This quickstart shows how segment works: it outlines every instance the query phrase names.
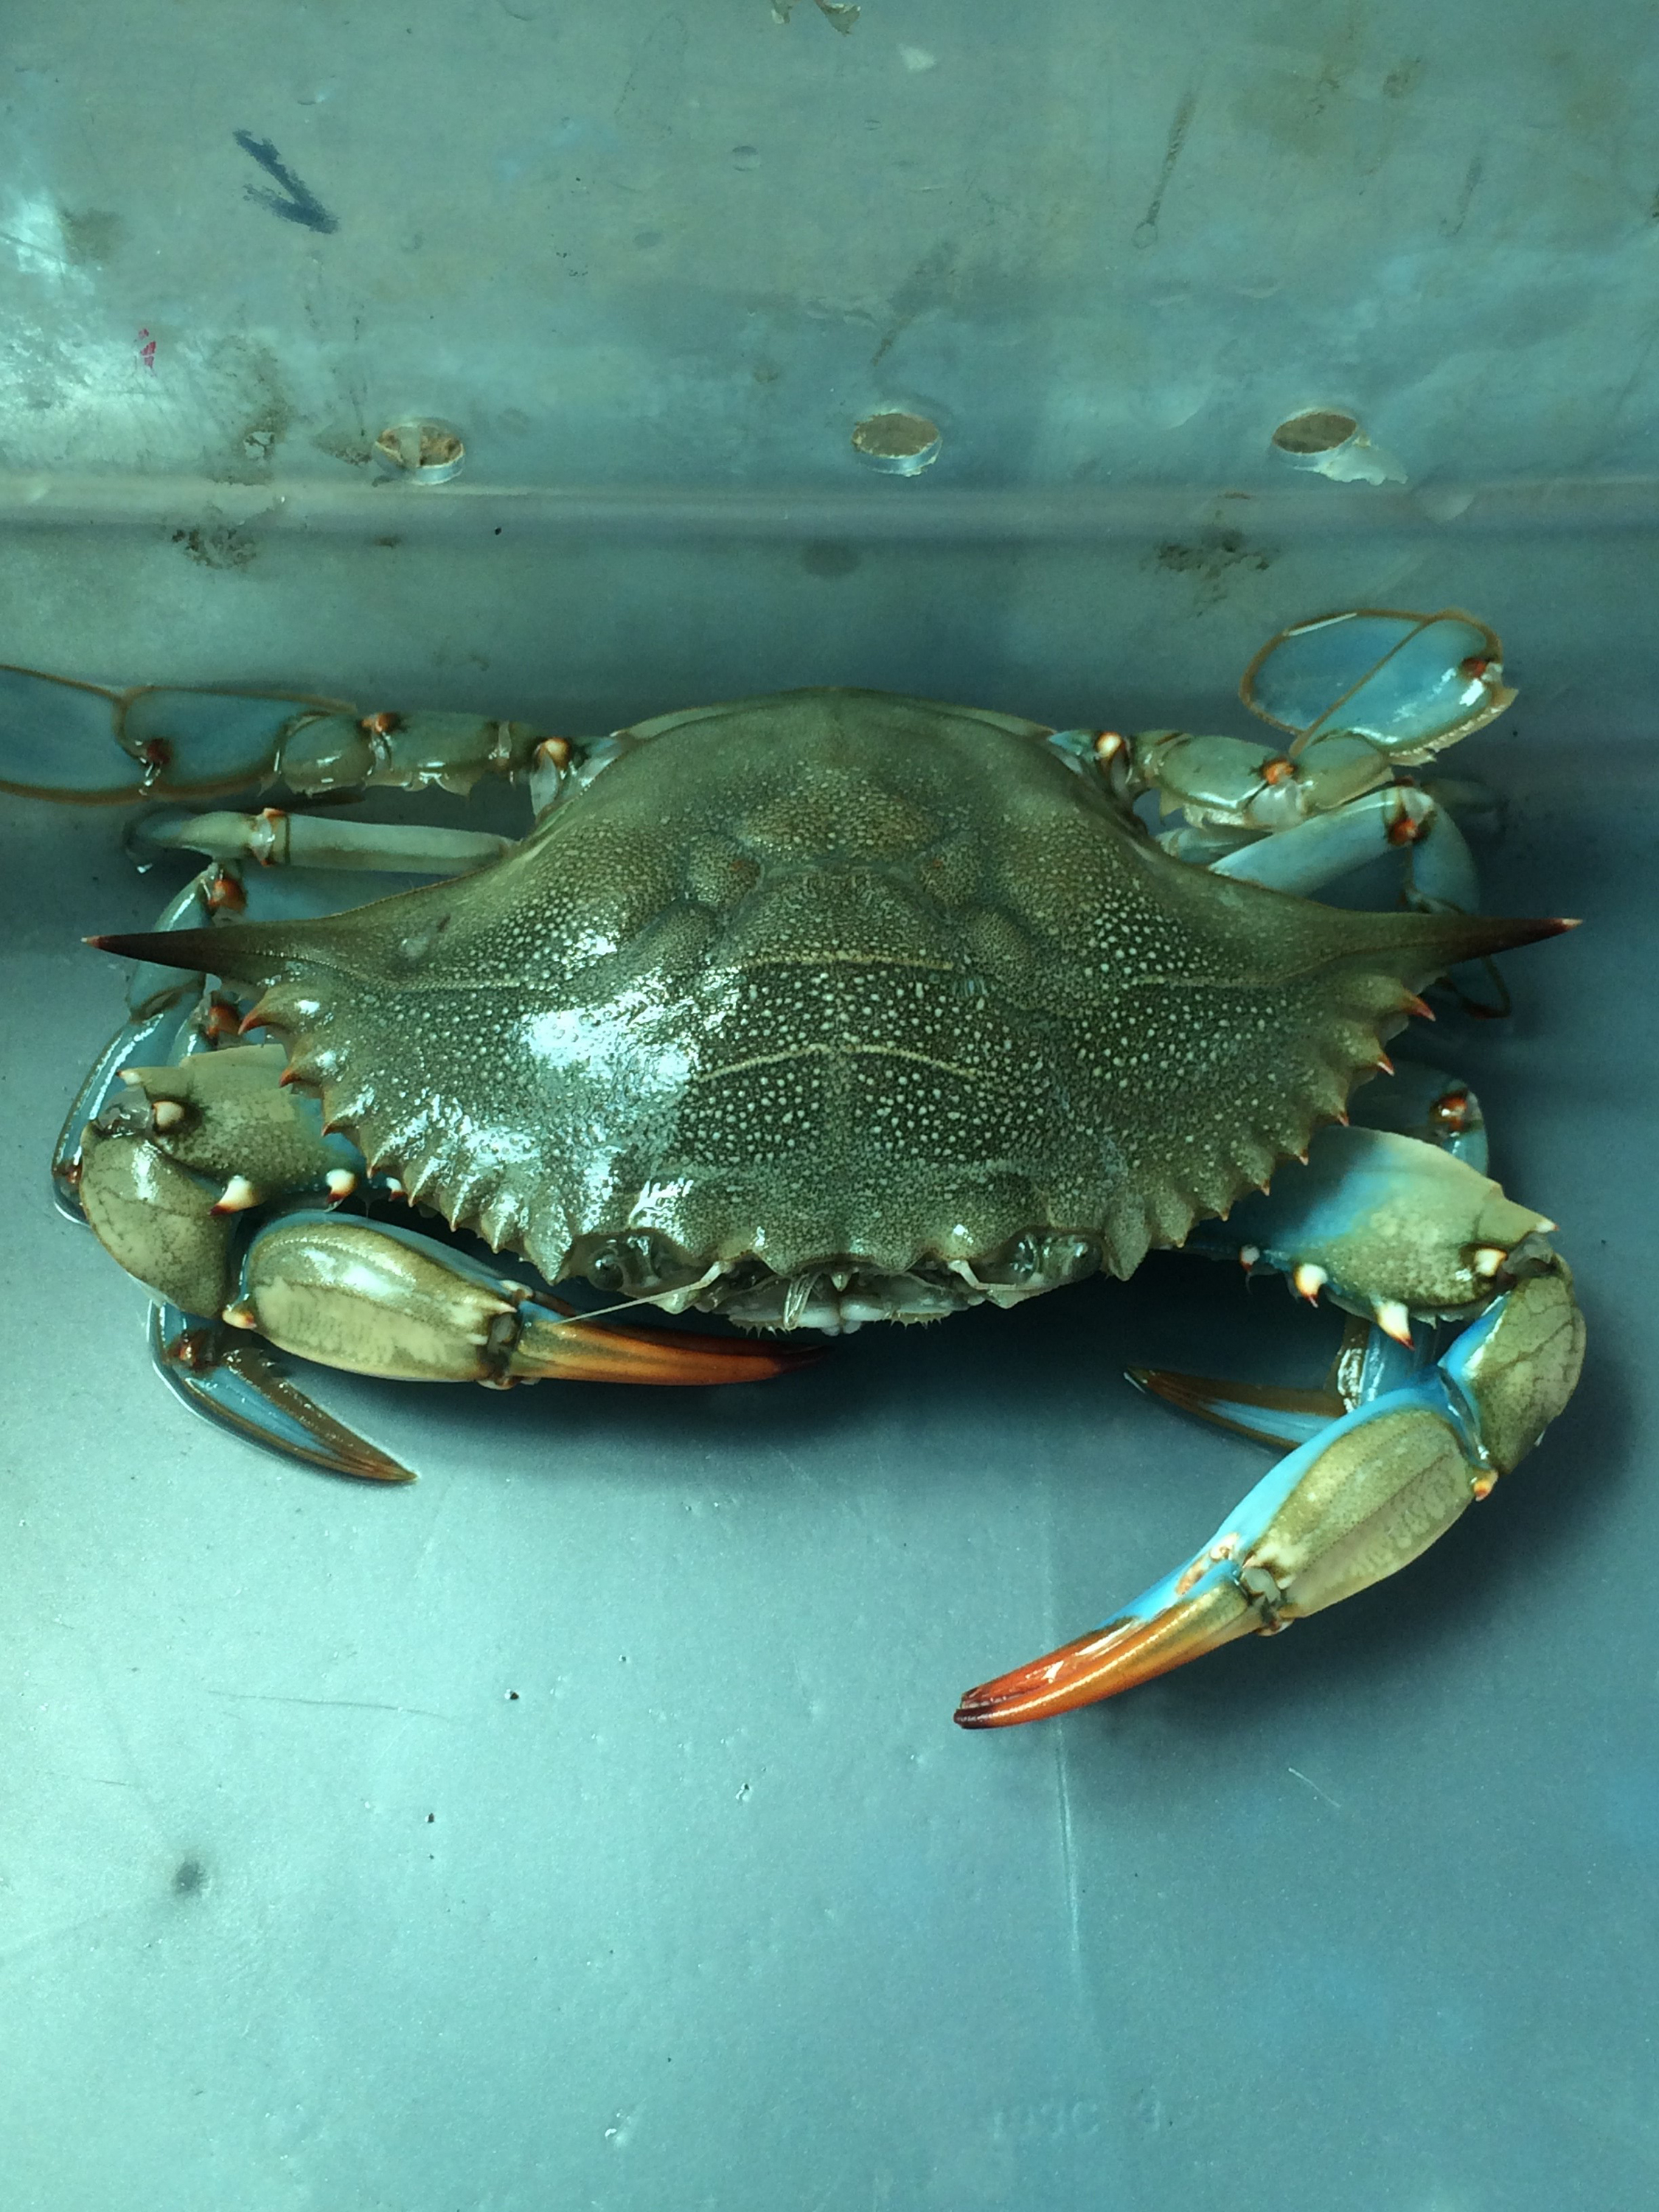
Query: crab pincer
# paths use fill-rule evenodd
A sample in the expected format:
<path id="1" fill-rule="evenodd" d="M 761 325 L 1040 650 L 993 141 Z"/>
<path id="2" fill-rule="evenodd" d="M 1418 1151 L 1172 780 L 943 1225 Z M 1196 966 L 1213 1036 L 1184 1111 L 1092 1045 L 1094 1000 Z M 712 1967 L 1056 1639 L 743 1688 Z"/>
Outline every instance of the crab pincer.
<path id="1" fill-rule="evenodd" d="M 362 1374 L 408 1381 L 481 1382 L 498 1388 L 545 1379 L 671 1386 L 706 1386 L 768 1379 L 811 1362 L 815 1352 L 738 1339 L 637 1328 L 580 1316 L 565 1302 L 507 1278 L 417 1232 L 390 1224 L 306 1213 L 277 1220 L 253 1237 L 242 1263 L 240 1294 L 222 1312 L 231 1326 L 255 1330 L 281 1350 Z"/>
<path id="2" fill-rule="evenodd" d="M 1207 1543 L 1100 1629 L 966 1693 L 954 1717 L 967 1729 L 997 1727 L 1051 1716 L 1117 1694 L 1250 1632 L 1271 1634 L 1391 1576 L 1419 1555 L 1510 1472 L 1565 1404 L 1578 1380 L 1584 1334 L 1567 1268 L 1546 1240 L 1554 1224 L 1507 1198 L 1496 1184 L 1447 1148 L 1381 1129 L 1337 1127 L 1322 1131 L 1307 1167 L 1235 1211 L 1229 1235 L 1247 1237 L 1253 1266 L 1281 1269 L 1303 1297 L 1324 1291 L 1370 1322 L 1367 1343 L 1336 1403 L 1347 1408 L 1297 1445 L 1240 1501 Z M 1291 1442 L 1330 1401 L 1328 1394 L 1261 1389 L 1141 1371 L 1131 1379 L 1182 1409 L 1267 1442 Z M 1413 1340 L 1410 1319 L 1470 1323 L 1432 1363 Z"/>

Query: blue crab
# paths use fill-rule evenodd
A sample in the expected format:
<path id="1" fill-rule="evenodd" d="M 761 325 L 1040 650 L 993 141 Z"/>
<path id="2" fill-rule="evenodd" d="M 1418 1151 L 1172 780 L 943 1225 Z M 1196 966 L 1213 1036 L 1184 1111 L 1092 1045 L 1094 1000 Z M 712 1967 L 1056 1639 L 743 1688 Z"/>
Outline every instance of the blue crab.
<path id="1" fill-rule="evenodd" d="M 787 1336 L 1013 1304 L 1175 1245 L 1273 1271 L 1352 1316 L 1328 1390 L 1264 1389 L 1159 1372 L 1135 1378 L 1175 1404 L 1288 1450 L 1210 1540 L 1097 1632 L 967 1693 L 955 1717 L 971 1729 L 1026 1721 L 1112 1694 L 1247 1632 L 1273 1632 L 1404 1567 L 1518 1462 L 1573 1389 L 1583 1333 L 1550 1223 L 1487 1179 L 1479 1106 L 1453 1076 L 1391 1067 L 1383 1047 L 1446 972 L 1571 925 L 1482 918 L 1450 787 L 1405 775 L 1508 705 L 1498 640 L 1468 616 L 1359 610 L 1295 626 L 1256 657 L 1243 695 L 1285 740 L 1046 728 L 1011 715 L 854 690 L 812 690 L 673 714 L 592 741 L 453 715 L 362 715 L 334 702 L 155 690 L 114 695 L 17 670 L 0 678 L 0 735 L 21 765 L 9 786 L 72 799 L 201 798 L 276 777 L 303 795 L 518 777 L 535 812 L 523 841 L 280 811 L 151 815 L 139 836 L 210 860 L 152 934 L 92 940 L 139 963 L 128 1022 L 86 1082 L 55 1162 L 64 1199 L 155 1297 L 161 1368 L 195 1407 L 243 1434 L 343 1474 L 398 1480 L 405 1471 L 313 1405 L 266 1347 L 369 1376 L 504 1385 L 544 1377 L 675 1383 L 763 1379 L 798 1364 Z M 1403 912 L 1344 910 L 1307 896 L 1391 851 L 1407 859 Z M 722 1315 L 749 1337 L 618 1325 L 622 1308 Z M 328 869 L 435 878 L 364 905 Z M 78 746 L 94 730 L 116 738 L 126 787 Z M 580 1277 L 612 1303 L 596 1316 L 553 1294 Z M 61 767 L 34 757 L 42 724 L 61 731 Z"/>

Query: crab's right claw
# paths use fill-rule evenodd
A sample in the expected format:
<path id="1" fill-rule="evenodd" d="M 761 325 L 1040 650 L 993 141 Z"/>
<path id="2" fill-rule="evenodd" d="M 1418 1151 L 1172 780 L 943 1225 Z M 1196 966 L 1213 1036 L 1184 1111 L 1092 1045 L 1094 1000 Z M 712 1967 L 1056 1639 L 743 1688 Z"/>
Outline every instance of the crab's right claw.
<path id="1" fill-rule="evenodd" d="M 1225 1562 L 1206 1563 L 1202 1553 L 1194 1564 L 1153 1585 L 1125 1613 L 1094 1632 L 964 1693 L 953 1718 L 964 1729 L 987 1729 L 1048 1717 L 1100 1700 L 1186 1663 L 1261 1626 L 1250 1601 Z"/>
<path id="2" fill-rule="evenodd" d="M 258 1342 L 216 1322 L 193 1317 L 163 1302 L 151 1309 L 150 1344 L 153 1363 L 164 1382 L 191 1409 L 234 1437 L 331 1474 L 366 1480 L 401 1483 L 415 1480 L 412 1472 L 325 1412 L 291 1381 L 283 1363 Z"/>
<path id="3" fill-rule="evenodd" d="M 1551 1253 L 1538 1271 L 1516 1282 L 1458 1338 L 1436 1366 L 1338 1420 L 1278 1463 L 1194 1558 L 1098 1631 L 966 1693 L 954 1717 L 964 1728 L 994 1728 L 1051 1716 L 1116 1694 L 1251 1632 L 1270 1633 L 1384 1579 L 1419 1556 L 1523 1455 L 1572 1393 L 1582 1358 L 1583 1334 L 1567 1268 Z"/>

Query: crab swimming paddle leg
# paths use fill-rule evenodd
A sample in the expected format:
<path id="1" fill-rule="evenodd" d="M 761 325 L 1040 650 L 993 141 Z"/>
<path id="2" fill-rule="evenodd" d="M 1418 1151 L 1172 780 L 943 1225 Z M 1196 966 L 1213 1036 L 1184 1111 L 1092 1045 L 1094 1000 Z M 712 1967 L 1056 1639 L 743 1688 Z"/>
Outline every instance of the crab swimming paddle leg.
<path id="1" fill-rule="evenodd" d="M 1407 1352 L 1413 1316 L 1468 1320 L 1438 1362 L 1413 1372 L 1369 1355 L 1355 1406 L 1279 1461 L 1194 1555 L 1097 1632 L 968 1692 L 955 1716 L 961 1726 L 982 1729 L 1044 1717 L 1111 1696 L 1249 1632 L 1272 1633 L 1387 1577 L 1419 1556 L 1520 1461 L 1567 1401 L 1577 1380 L 1584 1336 L 1567 1268 L 1545 1240 L 1547 1224 L 1446 1150 L 1392 1132 L 1340 1127 L 1324 1131 L 1308 1169 L 1285 1171 L 1260 1206 L 1264 1265 L 1284 1265 L 1302 1296 L 1327 1291 Z M 1209 1400 L 1196 1409 L 1262 1436 L 1285 1436 L 1282 1414 L 1224 1402 L 1224 1386 L 1174 1377 Z"/>

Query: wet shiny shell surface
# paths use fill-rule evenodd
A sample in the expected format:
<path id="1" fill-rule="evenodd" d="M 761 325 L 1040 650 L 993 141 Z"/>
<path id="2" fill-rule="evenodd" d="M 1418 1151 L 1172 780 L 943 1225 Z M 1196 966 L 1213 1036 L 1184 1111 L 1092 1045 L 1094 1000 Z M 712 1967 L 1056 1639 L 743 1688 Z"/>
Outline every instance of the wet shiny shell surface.
<path id="1" fill-rule="evenodd" d="M 523 846 L 480 872 L 313 923 L 214 930 L 208 966 L 264 990 L 259 1017 L 287 1037 L 296 1077 L 321 1087 L 326 1112 L 410 1193 L 558 1279 L 620 1237 L 696 1267 L 754 1259 L 783 1277 L 848 1258 L 872 1273 L 986 1259 L 1049 1228 L 1097 1239 L 1106 1265 L 1127 1273 L 1151 1243 L 1179 1243 L 1196 1215 L 1218 1212 L 1334 1112 L 1402 1018 L 1406 996 L 1462 953 L 1502 941 L 1503 925 L 1418 915 L 1348 914 L 1212 876 L 1164 856 L 1091 773 L 1078 774 L 1036 726 L 1009 717 L 855 690 L 812 690 L 697 711 L 641 726 L 610 767 L 548 811 Z"/>

